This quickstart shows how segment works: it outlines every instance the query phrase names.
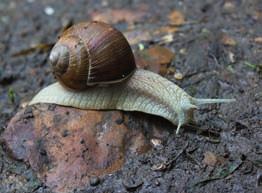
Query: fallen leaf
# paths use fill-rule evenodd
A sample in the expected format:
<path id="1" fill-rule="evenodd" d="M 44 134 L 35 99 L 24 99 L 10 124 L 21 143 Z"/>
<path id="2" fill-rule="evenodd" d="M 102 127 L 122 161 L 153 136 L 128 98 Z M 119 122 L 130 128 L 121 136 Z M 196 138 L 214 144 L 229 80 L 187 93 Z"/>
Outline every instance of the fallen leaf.
<path id="1" fill-rule="evenodd" d="M 136 30 L 132 31 L 124 32 L 124 35 L 128 41 L 130 45 L 134 45 L 139 43 L 143 41 L 150 41 L 152 38 L 152 36 L 149 31 L 141 30 Z"/>
<path id="2" fill-rule="evenodd" d="M 138 44 L 142 42 L 149 42 L 149 41 L 157 43 L 158 45 L 162 44 L 166 44 L 174 41 L 174 37 L 173 32 L 174 34 L 177 30 L 177 28 L 175 27 L 169 26 L 165 26 L 157 29 L 150 29 L 152 30 L 146 29 L 147 30 L 142 29 L 138 29 L 130 31 L 124 32 L 124 35 L 127 39 L 129 43 L 129 44 L 134 45 Z"/>
<path id="3" fill-rule="evenodd" d="M 135 22 L 141 21 L 142 19 L 146 14 L 145 10 L 141 9 L 140 11 L 140 9 L 133 11 L 135 10 L 123 9 L 112 9 L 114 10 L 108 9 L 110 10 L 102 11 L 96 11 L 91 14 L 92 20 L 101 21 L 108 23 L 115 24 L 123 21 L 131 24 Z"/>
<path id="4" fill-rule="evenodd" d="M 153 46 L 153 47 L 141 51 L 137 53 L 136 58 L 138 66 L 138 67 L 152 71 L 159 74 L 164 75 L 167 73 L 168 69 L 169 66 L 172 60 L 175 56 L 175 54 L 169 49 L 165 47 L 159 46 Z"/>
<path id="5" fill-rule="evenodd" d="M 252 16 L 251 14 L 252 18 L 253 19 L 260 22 L 262 21 L 262 12 L 259 10 L 252 12 Z"/>
<path id="6" fill-rule="evenodd" d="M 165 33 L 169 34 L 174 33 L 178 31 L 178 28 L 174 26 L 162 26 L 164 27 L 160 27 L 157 31 L 157 33 Z"/>
<path id="7" fill-rule="evenodd" d="M 204 157 L 203 162 L 205 165 L 211 166 L 215 166 L 217 162 L 217 156 L 213 153 L 209 151 L 208 151 L 204 153 Z"/>
<path id="8" fill-rule="evenodd" d="M 208 183 L 213 181 L 227 178 L 235 172 L 243 163 L 242 161 L 235 161 L 235 162 L 229 165 L 224 168 L 220 168 L 220 171 L 219 171 L 212 176 L 199 181 L 193 184 L 192 187 L 195 186 L 202 186 Z"/>
<path id="9" fill-rule="evenodd" d="M 168 16 L 170 23 L 174 25 L 181 25 L 185 23 L 185 20 L 184 15 L 179 11 L 175 10 L 171 12 Z"/>
<path id="10" fill-rule="evenodd" d="M 262 44 L 262 37 L 256 37 L 255 39 L 254 37 L 254 42 L 260 44 Z"/>
<path id="11" fill-rule="evenodd" d="M 222 37 L 221 41 L 224 45 L 229 46 L 235 46 L 236 44 L 236 42 L 233 38 L 229 36 L 224 34 Z"/>

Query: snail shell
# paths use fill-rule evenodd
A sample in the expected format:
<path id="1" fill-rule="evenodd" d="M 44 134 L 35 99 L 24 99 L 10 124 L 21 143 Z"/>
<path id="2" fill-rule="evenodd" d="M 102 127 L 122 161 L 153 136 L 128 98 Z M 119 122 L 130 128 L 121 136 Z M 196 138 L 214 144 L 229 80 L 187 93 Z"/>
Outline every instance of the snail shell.
<path id="1" fill-rule="evenodd" d="M 66 30 L 61 36 L 61 37 L 55 45 L 52 50 L 49 57 L 49 61 L 52 67 L 52 70 L 55 77 L 63 86 L 76 90 L 84 90 L 91 86 L 99 84 L 99 85 L 103 85 L 120 82 L 126 79 L 135 71 L 136 67 L 134 57 L 130 46 L 122 33 L 106 23 L 100 22 L 84 22 L 75 25 Z"/>

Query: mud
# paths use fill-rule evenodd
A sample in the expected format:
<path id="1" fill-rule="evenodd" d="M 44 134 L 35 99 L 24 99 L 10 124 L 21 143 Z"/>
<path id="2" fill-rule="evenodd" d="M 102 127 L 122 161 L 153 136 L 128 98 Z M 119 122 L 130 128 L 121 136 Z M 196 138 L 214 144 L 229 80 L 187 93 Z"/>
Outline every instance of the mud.
<path id="1" fill-rule="evenodd" d="M 167 72 L 166 77 L 186 90 L 189 94 L 197 97 L 236 98 L 238 102 L 228 105 L 207 105 L 195 113 L 195 124 L 184 126 L 180 135 L 176 136 L 173 132 L 174 126 L 159 118 L 138 113 L 124 113 L 129 119 L 127 127 L 146 131 L 154 129 L 155 125 L 149 121 L 159 119 L 160 125 L 164 131 L 163 143 L 145 154 L 131 157 L 125 160 L 124 166 L 116 172 L 99 179 L 92 179 L 92 184 L 73 191 L 78 193 L 93 192 L 160 192 L 183 192 L 192 193 L 213 192 L 238 193 L 261 192 L 262 160 L 262 65 L 262 46 L 261 41 L 262 5 L 260 0 L 235 0 L 231 1 L 219 0 L 177 1 L 134 1 L 130 0 L 74 1 L 69 0 L 61 1 L 42 0 L 12 1 L 5 0 L 0 2 L 0 125 L 0 135 L 5 130 L 10 119 L 42 88 L 55 81 L 52 76 L 47 61 L 49 46 L 44 47 L 39 44 L 53 45 L 62 29 L 76 22 L 89 20 L 106 10 L 125 9 L 147 13 L 126 22 L 127 18 L 114 20 L 114 26 L 124 32 L 134 30 L 143 32 L 157 29 L 163 26 L 170 26 L 168 15 L 174 10 L 180 11 L 184 16 L 185 22 L 178 26 L 172 41 L 163 41 L 159 35 L 140 36 L 145 39 L 141 42 L 145 48 L 160 44 L 172 50 L 176 54 L 170 65 L 182 74 L 183 78 L 179 80 Z M 21 193 L 49 193 L 53 191 L 41 182 L 29 164 L 11 158 L 5 148 L 0 146 L 0 193 L 14 192 Z M 30 53 L 17 55 L 20 51 L 35 48 Z M 134 51 L 138 52 L 142 45 L 132 44 Z"/>

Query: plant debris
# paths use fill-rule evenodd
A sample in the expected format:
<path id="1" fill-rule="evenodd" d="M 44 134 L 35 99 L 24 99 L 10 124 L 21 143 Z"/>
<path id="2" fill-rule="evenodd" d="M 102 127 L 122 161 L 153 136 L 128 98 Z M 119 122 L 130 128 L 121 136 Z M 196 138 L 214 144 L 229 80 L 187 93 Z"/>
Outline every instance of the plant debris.
<path id="1" fill-rule="evenodd" d="M 39 44 L 34 46 L 26 49 L 24 49 L 20 51 L 13 54 L 12 53 L 12 57 L 16 57 L 29 55 L 30 54 L 34 52 L 40 51 L 41 52 L 49 52 L 54 45 L 54 43 L 47 44 L 43 43 L 41 43 Z"/>
<path id="2" fill-rule="evenodd" d="M 142 9 L 140 10 L 119 9 L 113 9 L 115 10 L 108 9 L 110 10 L 102 11 L 103 12 L 96 11 L 91 14 L 92 20 L 101 21 L 114 24 L 121 22 L 126 22 L 130 24 L 141 21 L 142 19 L 146 14 L 145 10 Z"/>
<path id="3" fill-rule="evenodd" d="M 239 162 L 233 163 L 228 165 L 226 168 L 222 168 L 215 174 L 211 177 L 209 177 L 205 179 L 201 180 L 198 182 L 194 184 L 194 186 L 198 186 L 198 185 L 202 186 L 212 181 L 223 179 L 234 173 L 242 164 L 243 162 L 241 161 Z"/>

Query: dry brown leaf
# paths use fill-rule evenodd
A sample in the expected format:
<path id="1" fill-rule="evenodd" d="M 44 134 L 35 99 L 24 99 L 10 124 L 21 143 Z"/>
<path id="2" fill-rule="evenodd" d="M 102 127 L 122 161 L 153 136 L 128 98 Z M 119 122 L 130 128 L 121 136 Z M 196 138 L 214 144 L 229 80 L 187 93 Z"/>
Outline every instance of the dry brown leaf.
<path id="1" fill-rule="evenodd" d="M 222 37 L 221 41 L 224 45 L 229 46 L 235 46 L 236 44 L 236 42 L 233 38 L 229 36 L 224 34 Z"/>
<path id="2" fill-rule="evenodd" d="M 204 157 L 203 162 L 205 165 L 211 166 L 215 166 L 218 160 L 217 161 L 217 156 L 213 153 L 209 151 L 208 151 L 204 153 Z"/>
<path id="3" fill-rule="evenodd" d="M 174 53 L 169 49 L 165 47 L 159 46 L 154 46 L 152 47 L 147 50 L 149 55 L 153 58 L 158 61 L 159 64 L 166 64 L 170 63 L 174 56 Z"/>
<path id="4" fill-rule="evenodd" d="M 185 20 L 184 15 L 179 11 L 175 10 L 171 12 L 168 16 L 169 19 L 171 24 L 176 25 L 181 25 L 185 23 Z"/>
<path id="5" fill-rule="evenodd" d="M 158 28 L 160 29 L 156 31 L 156 34 L 163 33 L 168 33 L 166 34 L 174 33 L 178 31 L 178 28 L 174 26 L 164 26 L 160 28 Z"/>
<path id="6" fill-rule="evenodd" d="M 256 37 L 255 39 L 254 37 L 254 42 L 259 43 L 257 44 L 262 44 L 262 37 Z"/>
<path id="7" fill-rule="evenodd" d="M 260 11 L 256 11 L 255 13 L 254 11 L 253 19 L 260 21 L 262 21 L 262 12 Z"/>
<path id="8" fill-rule="evenodd" d="M 138 44 L 144 41 L 154 41 L 158 43 L 159 44 L 166 44 L 174 41 L 174 36 L 172 33 L 176 32 L 177 27 L 176 29 L 174 26 L 173 30 L 169 31 L 162 31 L 163 28 L 158 29 L 154 31 L 146 30 L 136 30 L 132 31 L 124 32 L 124 36 L 127 38 L 128 42 L 132 45 Z M 171 26 L 170 29 L 172 28 Z"/>
<path id="9" fill-rule="evenodd" d="M 152 39 L 152 37 L 149 31 L 141 30 L 136 30 L 134 31 L 129 31 L 124 33 L 124 35 L 127 39 L 129 43 L 129 44 L 134 45 L 139 43 L 143 41 L 148 41 Z"/>
<path id="10" fill-rule="evenodd" d="M 112 9 L 105 11 L 96 11 L 91 14 L 92 20 L 101 21 L 108 23 L 115 24 L 121 22 L 133 23 L 136 22 L 141 21 L 142 19 L 146 14 L 147 13 L 143 10 L 137 10 L 135 11 L 127 9 L 117 9 L 111 10 Z"/>
<path id="11" fill-rule="evenodd" d="M 175 56 L 175 54 L 169 49 L 165 47 L 159 46 L 154 46 L 150 48 L 139 52 L 136 57 L 138 67 L 152 71 L 159 74 L 164 75 L 166 74 L 169 66 L 172 60 Z"/>

